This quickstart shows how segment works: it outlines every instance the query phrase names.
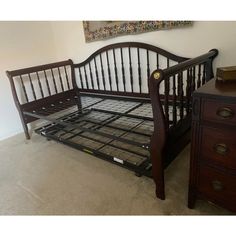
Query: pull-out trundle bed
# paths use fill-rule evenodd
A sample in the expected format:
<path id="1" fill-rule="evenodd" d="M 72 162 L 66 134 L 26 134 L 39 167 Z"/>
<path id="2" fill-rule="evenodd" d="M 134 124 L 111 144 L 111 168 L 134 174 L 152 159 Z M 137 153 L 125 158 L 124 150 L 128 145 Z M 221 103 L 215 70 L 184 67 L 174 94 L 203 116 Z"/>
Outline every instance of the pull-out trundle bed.
<path id="1" fill-rule="evenodd" d="M 27 68 L 7 72 L 11 84 L 14 100 L 20 115 L 26 138 L 30 138 L 27 124 L 39 119 L 45 122 L 34 131 L 50 140 L 54 140 L 86 152 L 134 171 L 138 176 L 145 175 L 153 178 L 156 184 L 156 194 L 158 198 L 164 199 L 164 170 L 190 140 L 191 111 L 195 109 L 191 99 L 193 91 L 202 85 L 213 77 L 212 68 L 212 62 L 218 52 L 215 48 L 207 53 L 192 59 L 177 56 L 162 49 L 148 44 L 133 42 L 125 42 L 106 46 L 96 51 L 81 63 L 75 64 L 70 60 Z"/>

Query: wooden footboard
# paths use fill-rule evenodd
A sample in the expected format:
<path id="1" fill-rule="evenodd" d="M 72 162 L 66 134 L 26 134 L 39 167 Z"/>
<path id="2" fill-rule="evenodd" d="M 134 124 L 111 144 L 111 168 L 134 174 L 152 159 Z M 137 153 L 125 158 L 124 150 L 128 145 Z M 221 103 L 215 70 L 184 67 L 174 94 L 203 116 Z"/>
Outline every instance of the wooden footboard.
<path id="1" fill-rule="evenodd" d="M 164 169 L 174 158 L 189 140 L 189 135 L 192 106 L 192 93 L 207 81 L 213 78 L 212 63 L 213 59 L 218 55 L 218 50 L 212 49 L 207 53 L 196 58 L 187 60 L 174 66 L 168 68 L 164 70 L 158 69 L 152 73 L 149 79 L 149 84 L 150 96 L 152 105 L 154 122 L 154 131 L 151 138 L 150 151 L 152 163 L 152 172 L 154 180 L 156 184 L 156 196 L 162 199 L 165 199 L 164 185 Z"/>

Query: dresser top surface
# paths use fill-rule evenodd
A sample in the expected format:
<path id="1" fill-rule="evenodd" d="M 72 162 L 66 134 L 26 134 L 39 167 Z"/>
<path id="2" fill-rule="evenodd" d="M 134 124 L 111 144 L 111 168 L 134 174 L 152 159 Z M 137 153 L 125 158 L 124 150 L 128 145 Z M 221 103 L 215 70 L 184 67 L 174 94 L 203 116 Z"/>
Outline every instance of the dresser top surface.
<path id="1" fill-rule="evenodd" d="M 236 81 L 228 83 L 218 82 L 214 79 L 213 79 L 209 81 L 201 87 L 195 91 L 195 94 L 199 94 L 209 96 L 209 95 L 218 96 L 231 97 L 236 99 Z"/>

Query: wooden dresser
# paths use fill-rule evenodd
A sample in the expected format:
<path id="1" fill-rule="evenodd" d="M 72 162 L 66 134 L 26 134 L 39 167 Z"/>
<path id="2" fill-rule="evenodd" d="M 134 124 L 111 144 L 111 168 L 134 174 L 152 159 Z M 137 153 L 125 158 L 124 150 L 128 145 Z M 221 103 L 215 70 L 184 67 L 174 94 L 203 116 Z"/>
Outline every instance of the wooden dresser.
<path id="1" fill-rule="evenodd" d="M 190 179 L 189 186 L 188 207 L 193 208 L 197 198 L 205 199 L 228 209 L 236 213 L 236 83 L 224 84 L 211 80 L 195 92 L 193 98 L 193 113 L 192 130 L 191 153 Z"/>

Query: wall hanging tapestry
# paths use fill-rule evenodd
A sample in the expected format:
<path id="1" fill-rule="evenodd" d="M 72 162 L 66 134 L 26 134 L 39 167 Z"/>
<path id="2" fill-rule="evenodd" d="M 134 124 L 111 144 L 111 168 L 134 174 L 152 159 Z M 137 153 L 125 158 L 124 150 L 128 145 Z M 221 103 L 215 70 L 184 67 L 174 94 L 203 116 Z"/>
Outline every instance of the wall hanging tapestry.
<path id="1" fill-rule="evenodd" d="M 132 34 L 136 34 L 141 33 L 158 30 L 165 29 L 170 29 L 179 27 L 192 25 L 192 21 L 83 21 L 83 23 L 85 38 L 86 42 L 90 42 L 109 38 L 123 35 Z"/>

